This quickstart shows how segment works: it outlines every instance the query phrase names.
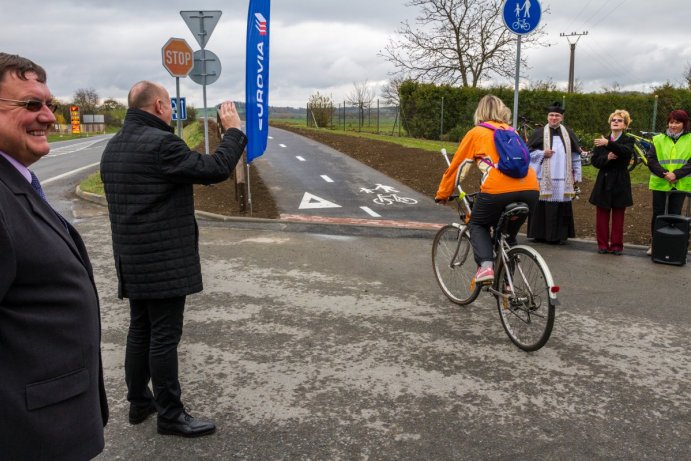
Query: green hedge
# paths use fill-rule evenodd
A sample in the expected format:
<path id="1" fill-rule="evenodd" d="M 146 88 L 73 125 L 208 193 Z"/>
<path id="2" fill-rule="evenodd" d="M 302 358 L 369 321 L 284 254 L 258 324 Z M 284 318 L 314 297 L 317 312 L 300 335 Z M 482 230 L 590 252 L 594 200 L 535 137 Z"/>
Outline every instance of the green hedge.
<path id="1" fill-rule="evenodd" d="M 691 91 L 666 84 L 651 93 L 606 93 L 570 94 L 558 91 L 536 90 L 521 90 L 519 94 L 519 115 L 539 124 L 546 123 L 546 107 L 559 100 L 565 107 L 565 123 L 575 131 L 582 139 L 584 146 L 588 147 L 594 137 L 608 132 L 607 117 L 616 109 L 627 109 L 631 115 L 633 122 L 630 127 L 633 131 L 663 130 L 666 126 L 667 115 L 671 110 L 680 108 L 691 111 Z M 407 81 L 400 86 L 401 112 L 404 126 L 412 137 L 457 141 L 473 126 L 473 114 L 479 100 L 488 93 L 494 94 L 503 100 L 509 108 L 513 108 L 513 89 L 505 87 L 485 88 L 457 88 L 446 85 L 440 86 Z M 657 109 L 654 124 L 653 119 L 657 96 Z M 441 119 L 442 97 L 443 101 L 443 129 Z"/>

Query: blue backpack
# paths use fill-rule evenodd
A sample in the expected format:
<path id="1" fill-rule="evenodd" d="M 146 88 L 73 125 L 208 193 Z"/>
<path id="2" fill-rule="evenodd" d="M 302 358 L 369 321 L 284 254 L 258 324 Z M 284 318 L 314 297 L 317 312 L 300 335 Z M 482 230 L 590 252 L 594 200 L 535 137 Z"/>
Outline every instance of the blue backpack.
<path id="1" fill-rule="evenodd" d="M 496 149 L 499 155 L 499 161 L 497 165 L 492 165 L 499 169 L 505 175 L 515 178 L 522 178 L 527 175 L 530 164 L 530 157 L 527 145 L 519 135 L 515 132 L 513 128 L 506 129 L 498 128 L 486 123 L 481 123 L 480 126 L 490 129 L 494 132 L 494 140 Z"/>

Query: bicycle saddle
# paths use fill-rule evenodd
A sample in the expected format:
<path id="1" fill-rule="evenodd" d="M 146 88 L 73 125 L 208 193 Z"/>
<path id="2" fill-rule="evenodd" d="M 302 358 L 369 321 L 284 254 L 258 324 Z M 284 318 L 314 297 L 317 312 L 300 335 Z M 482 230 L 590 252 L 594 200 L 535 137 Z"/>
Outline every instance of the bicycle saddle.
<path id="1" fill-rule="evenodd" d="M 507 216 L 518 216 L 530 213 L 529 212 L 529 208 L 527 204 L 523 202 L 514 202 L 509 204 L 505 207 L 504 212 Z"/>

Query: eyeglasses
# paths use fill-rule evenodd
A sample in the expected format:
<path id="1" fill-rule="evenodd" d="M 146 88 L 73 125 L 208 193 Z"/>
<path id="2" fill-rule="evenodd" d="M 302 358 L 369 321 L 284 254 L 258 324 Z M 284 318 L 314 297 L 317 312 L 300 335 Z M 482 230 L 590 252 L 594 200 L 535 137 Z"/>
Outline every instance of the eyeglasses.
<path id="1" fill-rule="evenodd" d="M 625 121 L 624 119 L 614 118 L 610 121 L 612 122 L 619 123 L 624 123 Z"/>
<path id="2" fill-rule="evenodd" d="M 2 98 L 0 98 L 0 101 L 9 102 L 16 106 L 20 106 L 26 109 L 31 112 L 37 112 L 41 110 L 44 104 L 48 108 L 54 113 L 58 109 L 59 105 L 51 100 L 45 101 L 45 102 L 38 100 L 17 100 Z"/>

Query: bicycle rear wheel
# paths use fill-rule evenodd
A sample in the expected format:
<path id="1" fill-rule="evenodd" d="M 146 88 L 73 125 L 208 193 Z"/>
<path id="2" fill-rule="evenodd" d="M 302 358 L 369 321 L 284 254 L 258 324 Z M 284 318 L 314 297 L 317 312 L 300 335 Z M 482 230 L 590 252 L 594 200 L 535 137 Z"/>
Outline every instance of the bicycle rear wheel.
<path id="1" fill-rule="evenodd" d="M 433 241 L 432 256 L 434 272 L 438 283 L 443 293 L 453 302 L 460 305 L 467 305 L 476 299 L 480 291 L 480 286 L 474 283 L 476 268 L 469 236 L 464 227 L 460 229 L 452 225 L 446 225 L 439 230 Z"/>
<path id="2" fill-rule="evenodd" d="M 500 296 L 496 297 L 501 322 L 508 336 L 515 345 L 526 351 L 535 351 L 544 346 L 550 337 L 555 317 L 555 307 L 550 300 L 547 274 L 548 270 L 530 249 L 514 247 L 507 252 L 508 264 L 501 266 L 495 277 L 495 281 L 497 292 L 511 294 L 506 298 Z M 513 296 L 508 281 L 508 275 L 510 273 L 514 288 Z"/>

